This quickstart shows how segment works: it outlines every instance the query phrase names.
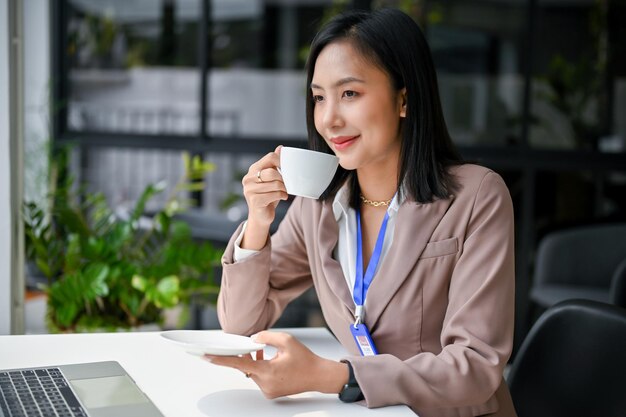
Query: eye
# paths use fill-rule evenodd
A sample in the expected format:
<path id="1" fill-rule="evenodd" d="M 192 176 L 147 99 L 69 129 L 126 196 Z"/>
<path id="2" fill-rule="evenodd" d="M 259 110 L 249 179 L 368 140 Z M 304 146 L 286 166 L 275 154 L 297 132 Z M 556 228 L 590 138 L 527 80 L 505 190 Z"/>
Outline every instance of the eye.
<path id="1" fill-rule="evenodd" d="M 324 97 L 320 95 L 313 95 L 312 98 L 313 102 L 322 102 L 324 99 Z"/>
<path id="2" fill-rule="evenodd" d="M 358 93 L 352 90 L 347 90 L 343 92 L 342 96 L 346 98 L 350 99 L 354 98 L 358 96 Z"/>

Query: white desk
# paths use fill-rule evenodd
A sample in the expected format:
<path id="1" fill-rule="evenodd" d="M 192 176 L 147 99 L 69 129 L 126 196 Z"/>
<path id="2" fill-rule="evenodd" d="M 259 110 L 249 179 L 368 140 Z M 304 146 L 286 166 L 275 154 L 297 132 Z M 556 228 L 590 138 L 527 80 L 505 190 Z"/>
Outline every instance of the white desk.
<path id="1" fill-rule="evenodd" d="M 336 395 L 309 393 L 268 401 L 251 379 L 247 379 L 240 371 L 214 365 L 197 357 L 187 354 L 183 349 L 160 337 L 158 332 L 146 333 L 127 333 L 0 336 L 0 369 L 17 368 L 112 360 L 118 361 L 156 405 L 165 416 L 178 417 L 209 416 L 213 417 L 250 416 L 286 417 L 290 416 L 313 417 L 388 416 L 392 417 L 415 416 L 407 406 L 385 407 L 371 410 L 357 404 L 345 404 L 339 401 Z M 346 355 L 345 350 L 325 328 L 308 329 L 286 329 L 320 356 L 337 360 Z"/>

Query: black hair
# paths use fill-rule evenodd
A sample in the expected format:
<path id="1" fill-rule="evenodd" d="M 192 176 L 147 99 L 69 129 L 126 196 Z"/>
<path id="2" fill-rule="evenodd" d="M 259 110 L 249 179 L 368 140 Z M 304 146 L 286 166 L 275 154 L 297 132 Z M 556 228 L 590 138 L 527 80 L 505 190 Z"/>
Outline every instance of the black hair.
<path id="1" fill-rule="evenodd" d="M 322 50 L 332 42 L 347 41 L 367 60 L 387 73 L 396 89 L 406 88 L 407 115 L 401 122 L 401 149 L 398 185 L 405 183 L 407 194 L 419 203 L 431 202 L 438 198 L 445 198 L 458 187 L 447 168 L 452 165 L 461 164 L 462 160 L 451 139 L 446 126 L 441 105 L 436 74 L 430 50 L 422 31 L 414 20 L 400 10 L 387 8 L 371 11 L 352 10 L 336 16 L 323 26 L 312 42 L 306 66 L 307 85 L 306 118 L 310 149 L 322 152 L 333 153 L 316 129 L 314 121 L 314 103 L 310 87 L 317 59 Z M 351 194 L 350 205 L 358 208 L 359 188 L 355 171 L 348 171 L 339 166 L 334 178 L 319 199 L 326 200 L 333 197 L 346 180 L 350 181 Z"/>

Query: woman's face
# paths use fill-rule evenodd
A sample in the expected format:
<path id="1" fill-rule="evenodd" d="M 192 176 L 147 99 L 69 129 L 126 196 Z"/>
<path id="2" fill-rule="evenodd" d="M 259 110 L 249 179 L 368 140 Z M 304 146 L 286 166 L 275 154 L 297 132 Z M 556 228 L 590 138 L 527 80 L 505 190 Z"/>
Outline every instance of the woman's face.
<path id="1" fill-rule="evenodd" d="M 400 150 L 400 119 L 406 115 L 404 90 L 398 91 L 393 88 L 391 79 L 383 70 L 365 60 L 346 40 L 329 44 L 320 53 L 315 64 L 311 87 L 314 104 L 314 116 L 315 126 L 318 132 L 338 157 L 343 168 L 349 170 L 364 168 L 398 161 Z"/>

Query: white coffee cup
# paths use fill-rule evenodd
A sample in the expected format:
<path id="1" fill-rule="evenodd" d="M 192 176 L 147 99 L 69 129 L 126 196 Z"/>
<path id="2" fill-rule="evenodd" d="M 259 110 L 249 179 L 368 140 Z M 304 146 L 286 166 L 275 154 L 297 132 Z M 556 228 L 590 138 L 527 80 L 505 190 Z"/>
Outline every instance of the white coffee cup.
<path id="1" fill-rule="evenodd" d="M 316 199 L 323 193 L 330 183 L 335 173 L 338 166 L 339 159 L 334 155 L 304 149 L 289 147 L 282 147 L 280 154 L 280 171 L 287 190 L 288 194 Z"/>

